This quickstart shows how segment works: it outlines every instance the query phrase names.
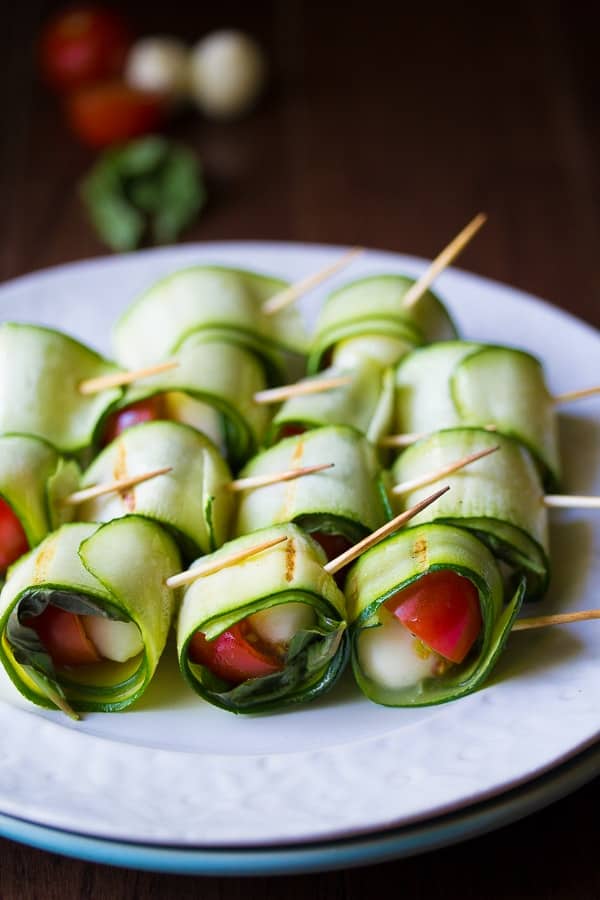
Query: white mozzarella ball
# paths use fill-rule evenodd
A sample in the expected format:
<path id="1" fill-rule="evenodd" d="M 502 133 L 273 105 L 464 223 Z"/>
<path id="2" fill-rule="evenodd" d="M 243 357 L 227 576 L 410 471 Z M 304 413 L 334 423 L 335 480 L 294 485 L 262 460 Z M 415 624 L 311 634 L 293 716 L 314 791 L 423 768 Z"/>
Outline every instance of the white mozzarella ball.
<path id="1" fill-rule="evenodd" d="M 190 91 L 199 108 L 208 115 L 218 118 L 233 118 L 246 112 L 254 103 L 264 83 L 266 67 L 263 53 L 255 41 L 245 34 L 235 31 L 218 31 L 205 37 L 192 49 L 190 57 Z"/>
<path id="2" fill-rule="evenodd" d="M 423 679 L 435 676 L 440 665 L 441 657 L 434 652 L 429 650 L 416 638 L 387 610 L 380 608 L 379 613 L 380 626 L 366 629 L 360 634 L 358 645 L 358 656 L 361 668 L 367 677 L 384 687 L 398 689 L 417 684 Z"/>
<path id="3" fill-rule="evenodd" d="M 189 85 L 189 50 L 182 42 L 174 38 L 164 37 L 152 37 L 139 40 L 133 45 L 128 54 L 125 71 L 125 80 L 132 86 L 142 90 L 159 92 L 174 98 L 179 98 L 187 94 Z"/>
<path id="4" fill-rule="evenodd" d="M 332 363 L 337 366 L 351 368 L 355 367 L 366 358 L 372 359 L 384 366 L 395 365 L 406 351 L 406 344 L 397 338 L 373 335 L 366 335 L 340 341 L 336 346 L 333 354 Z"/>
<path id="5" fill-rule="evenodd" d="M 265 642 L 271 644 L 288 644 L 298 631 L 309 627 L 315 623 L 315 611 L 308 605 L 301 602 L 291 602 L 262 610 L 249 616 L 248 620 L 253 631 Z"/>
<path id="6" fill-rule="evenodd" d="M 94 645 L 100 655 L 105 659 L 123 662 L 139 654 L 143 649 L 143 644 L 138 626 L 132 622 L 124 622 L 112 620 L 102 616 L 88 615 L 81 615 L 81 622 L 88 637 Z"/>

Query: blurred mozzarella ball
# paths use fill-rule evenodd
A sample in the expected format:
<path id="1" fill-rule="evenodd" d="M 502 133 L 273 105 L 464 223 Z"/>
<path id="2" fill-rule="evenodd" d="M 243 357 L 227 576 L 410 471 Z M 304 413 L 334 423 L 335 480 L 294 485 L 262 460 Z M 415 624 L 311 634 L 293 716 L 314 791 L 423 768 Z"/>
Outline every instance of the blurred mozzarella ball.
<path id="1" fill-rule="evenodd" d="M 247 35 L 236 31 L 220 31 L 207 35 L 192 49 L 190 59 L 190 91 L 199 108 L 207 115 L 217 118 L 234 118 L 249 110 L 254 103 L 264 83 L 266 70 L 265 58 L 258 44 Z"/>
<path id="2" fill-rule="evenodd" d="M 185 44 L 175 38 L 165 37 L 152 37 L 141 39 L 134 43 L 128 54 L 125 71 L 125 78 L 128 84 L 139 89 L 162 93 L 175 99 L 181 98 L 188 93 L 189 83 L 189 51 Z"/>

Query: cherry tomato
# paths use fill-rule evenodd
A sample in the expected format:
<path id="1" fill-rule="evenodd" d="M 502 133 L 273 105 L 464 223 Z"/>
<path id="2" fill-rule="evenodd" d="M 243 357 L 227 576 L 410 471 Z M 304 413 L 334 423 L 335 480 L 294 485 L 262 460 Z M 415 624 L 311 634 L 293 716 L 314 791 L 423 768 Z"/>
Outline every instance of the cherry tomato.
<path id="1" fill-rule="evenodd" d="M 79 616 L 50 605 L 49 604 L 41 615 L 28 620 L 26 624 L 35 630 L 55 665 L 62 666 L 82 665 L 100 661 L 101 657 L 83 629 Z"/>
<path id="2" fill-rule="evenodd" d="M 43 74 L 51 86 L 60 91 L 69 91 L 97 81 L 115 77 L 122 72 L 127 52 L 132 40 L 127 23 L 117 12 L 94 5 L 82 5 L 60 12 L 48 22 L 43 31 L 40 42 L 40 61 Z"/>
<path id="3" fill-rule="evenodd" d="M 72 130 L 85 144 L 93 148 L 101 148 L 145 134 L 159 130 L 165 120 L 167 109 L 165 98 L 161 95 L 140 90 L 117 81 L 96 84 L 81 88 L 70 96 L 67 101 L 67 114 Z"/>
<path id="4" fill-rule="evenodd" d="M 316 531 L 311 533 L 311 537 L 315 539 L 323 548 L 329 561 L 333 560 L 350 548 L 353 544 L 344 536 L 337 534 L 331 534 Z"/>
<path id="5" fill-rule="evenodd" d="M 308 430 L 306 427 L 300 424 L 289 423 L 282 426 L 279 431 L 278 438 L 282 439 L 299 435 L 304 433 Z"/>
<path id="6" fill-rule="evenodd" d="M 283 670 L 282 662 L 265 650 L 250 642 L 249 638 L 250 632 L 244 621 L 233 625 L 231 629 L 223 633 L 212 641 L 207 641 L 202 632 L 196 632 L 189 643 L 189 654 L 192 661 L 205 666 L 218 677 L 235 684 L 239 684 L 249 679 L 262 677 Z"/>
<path id="7" fill-rule="evenodd" d="M 482 629 L 482 620 L 477 590 L 470 580 L 450 570 L 440 570 L 425 575 L 387 600 L 385 605 L 409 631 L 418 637 L 424 644 L 450 661 L 457 663 L 462 662 Z"/>
<path id="8" fill-rule="evenodd" d="M 162 399 L 159 395 L 131 405 L 109 415 L 105 427 L 102 443 L 106 445 L 110 443 L 125 430 L 139 424 L 160 419 L 162 414 Z"/>
<path id="9" fill-rule="evenodd" d="M 29 547 L 28 541 L 19 519 L 8 504 L 0 498 L 0 573 L 4 572 L 7 568 L 21 556 L 28 551 Z"/>

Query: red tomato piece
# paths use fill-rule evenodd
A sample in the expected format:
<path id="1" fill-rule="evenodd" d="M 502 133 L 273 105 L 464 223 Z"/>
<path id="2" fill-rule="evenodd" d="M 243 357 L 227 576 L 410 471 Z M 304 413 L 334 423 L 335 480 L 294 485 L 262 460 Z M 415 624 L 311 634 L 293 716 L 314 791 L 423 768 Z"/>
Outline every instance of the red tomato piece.
<path id="1" fill-rule="evenodd" d="M 72 130 L 86 145 L 98 149 L 158 130 L 164 124 L 167 108 L 165 98 L 161 95 L 140 90 L 129 86 L 121 82 L 107 82 L 81 88 L 69 97 L 67 103 L 67 114 Z"/>
<path id="2" fill-rule="evenodd" d="M 212 641 L 207 641 L 202 632 L 196 632 L 189 643 L 189 654 L 192 661 L 205 666 L 218 677 L 235 684 L 239 684 L 249 679 L 262 677 L 283 670 L 283 663 L 267 650 L 252 643 L 249 639 L 250 631 L 243 621 L 233 625 L 231 629 L 223 633 Z"/>
<path id="3" fill-rule="evenodd" d="M 282 439 L 286 438 L 300 435 L 304 433 L 308 430 L 304 425 L 298 424 L 289 423 L 282 426 L 279 431 L 279 439 Z"/>
<path id="4" fill-rule="evenodd" d="M 333 560 L 353 546 L 352 542 L 342 535 L 338 534 L 330 534 L 318 531 L 311 533 L 311 537 L 317 541 L 323 548 L 329 561 Z"/>
<path id="5" fill-rule="evenodd" d="M 20 521 L 8 503 L 0 498 L 0 573 L 4 572 L 7 568 L 21 556 L 28 551 L 29 547 L 28 541 Z"/>
<path id="6" fill-rule="evenodd" d="M 60 12 L 49 21 L 43 30 L 40 42 L 40 62 L 45 79 L 58 91 L 68 91 L 95 82 L 119 75 L 123 69 L 127 52 L 132 40 L 129 28 L 125 20 L 116 11 L 92 5 L 82 5 Z"/>
<path id="7" fill-rule="evenodd" d="M 156 396 L 131 405 L 109 415 L 105 427 L 102 443 L 106 445 L 110 443 L 125 430 L 139 424 L 160 419 L 162 414 L 162 401 L 160 396 Z"/>
<path id="8" fill-rule="evenodd" d="M 425 575 L 387 600 L 385 605 L 409 631 L 418 637 L 427 646 L 445 658 L 456 663 L 462 662 L 481 631 L 482 621 L 478 592 L 470 580 L 450 570 L 440 570 Z"/>
<path id="9" fill-rule="evenodd" d="M 93 644 L 85 633 L 79 616 L 49 604 L 41 615 L 29 619 L 26 624 L 35 630 L 55 665 L 62 666 L 75 666 L 98 662 L 101 658 Z"/>

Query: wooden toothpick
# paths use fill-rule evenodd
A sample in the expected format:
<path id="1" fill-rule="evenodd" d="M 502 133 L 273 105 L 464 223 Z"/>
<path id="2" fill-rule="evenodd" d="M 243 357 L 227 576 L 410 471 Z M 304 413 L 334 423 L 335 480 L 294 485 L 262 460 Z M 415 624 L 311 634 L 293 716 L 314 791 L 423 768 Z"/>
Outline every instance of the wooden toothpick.
<path id="1" fill-rule="evenodd" d="M 111 493 L 122 492 L 154 478 L 172 471 L 172 467 L 163 467 L 148 472 L 119 479 L 109 482 L 92 486 L 75 492 L 69 495 L 61 501 L 66 505 L 75 506 L 85 502 Z"/>
<path id="2" fill-rule="evenodd" d="M 433 432 L 408 432 L 403 434 L 389 435 L 380 439 L 377 444 L 382 447 L 399 448 L 405 448 L 422 439 L 431 436 Z M 493 424 L 488 424 L 481 429 L 491 432 L 497 431 L 497 426 Z"/>
<path id="3" fill-rule="evenodd" d="M 279 403 L 292 397 L 324 392 L 347 384 L 352 381 L 352 375 L 346 375 L 326 378 L 318 378 L 308 379 L 297 383 L 285 385 L 260 391 L 254 394 L 254 401 L 258 404 L 263 405 Z"/>
<path id="4" fill-rule="evenodd" d="M 439 480 L 444 477 L 453 473 L 472 463 L 493 453 L 500 449 L 498 445 L 470 454 L 437 470 L 407 481 L 398 484 L 391 488 L 391 492 L 395 495 L 401 495 L 426 486 Z"/>
<path id="5" fill-rule="evenodd" d="M 515 622 L 511 630 L 516 631 L 527 630 L 537 628 L 588 620 L 600 619 L 600 609 L 588 610 L 520 619 Z"/>
<path id="6" fill-rule="evenodd" d="M 267 550 L 285 541 L 289 540 L 288 536 L 285 535 L 269 540 L 244 550 L 239 551 L 226 558 L 219 560 L 211 565 L 195 567 L 184 572 L 169 577 L 165 582 L 168 587 L 174 589 L 193 582 L 202 577 L 217 573 L 222 570 L 233 566 Z"/>
<path id="7" fill-rule="evenodd" d="M 553 403 L 556 405 L 565 404 L 569 402 L 593 396 L 600 393 L 600 385 L 596 385 L 596 386 L 562 393 L 553 397 Z"/>
<path id="8" fill-rule="evenodd" d="M 124 386 L 145 378 L 171 370 L 179 366 L 178 360 L 171 360 L 136 370 L 119 372 L 85 380 L 79 384 L 79 392 L 85 395 L 88 395 L 100 392 L 104 390 L 116 387 Z"/>
<path id="9" fill-rule="evenodd" d="M 364 252 L 364 248 L 357 247 L 346 253 L 335 262 L 304 278 L 266 300 L 262 306 L 262 312 L 266 315 L 273 315 L 294 302 L 303 295 L 346 267 Z"/>
<path id="10" fill-rule="evenodd" d="M 487 220 L 487 216 L 483 213 L 479 213 L 469 223 L 441 252 L 427 269 L 409 289 L 402 299 L 403 308 L 409 308 L 414 305 L 443 270 L 448 267 L 473 238 Z"/>
<path id="11" fill-rule="evenodd" d="M 576 496 L 578 495 L 546 495 L 543 499 L 544 505 L 549 508 L 577 508 L 600 509 L 600 496 L 589 495 Z"/>
<path id="12" fill-rule="evenodd" d="M 334 467 L 335 463 L 325 463 L 302 467 L 281 472 L 262 475 L 251 476 L 235 480 L 228 484 L 228 490 L 238 492 L 284 482 L 292 480 L 329 469 Z"/>
<path id="13" fill-rule="evenodd" d="M 421 501 L 396 517 L 333 560 L 327 563 L 324 568 L 328 573 L 333 575 L 366 551 L 400 528 L 412 518 L 448 491 L 450 487 L 446 486 Z"/>

